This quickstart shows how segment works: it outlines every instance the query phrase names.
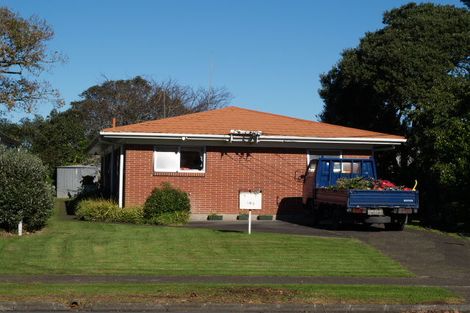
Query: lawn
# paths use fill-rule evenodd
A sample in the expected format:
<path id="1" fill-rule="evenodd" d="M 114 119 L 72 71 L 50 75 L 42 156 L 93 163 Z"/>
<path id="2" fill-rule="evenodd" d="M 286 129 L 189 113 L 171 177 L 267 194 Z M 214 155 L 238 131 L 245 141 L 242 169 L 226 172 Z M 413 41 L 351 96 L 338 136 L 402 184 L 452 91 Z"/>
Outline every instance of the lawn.
<path id="1" fill-rule="evenodd" d="M 400 265 L 373 248 L 355 240 L 266 233 L 255 233 L 251 235 L 244 233 L 222 232 L 213 230 L 176 227 L 163 227 L 96 223 L 63 219 L 63 202 L 58 201 L 57 210 L 46 229 L 40 232 L 19 237 L 15 236 L 0 236 L 0 274 L 35 274 L 120 275 L 248 275 L 271 276 L 340 276 L 385 277 L 412 276 L 412 274 Z"/>
<path id="2" fill-rule="evenodd" d="M 463 300 L 444 288 L 435 287 L 399 286 L 367 285 L 278 285 L 274 284 L 266 285 L 210 284 L 139 284 L 132 283 L 118 284 L 107 283 L 91 284 L 18 284 L 7 283 L 0 285 L 0 301 L 44 300 L 68 303 L 73 300 L 83 304 L 101 302 L 109 302 L 180 303 L 248 303 L 252 304 L 269 303 L 317 303 L 321 304 L 338 303 L 418 304 L 433 303 L 459 303 Z"/>

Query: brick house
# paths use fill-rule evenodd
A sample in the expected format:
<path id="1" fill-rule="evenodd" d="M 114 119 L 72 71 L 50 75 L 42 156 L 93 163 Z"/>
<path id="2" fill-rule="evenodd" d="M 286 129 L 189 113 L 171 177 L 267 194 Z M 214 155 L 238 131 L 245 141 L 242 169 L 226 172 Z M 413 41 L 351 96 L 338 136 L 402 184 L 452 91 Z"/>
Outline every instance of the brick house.
<path id="1" fill-rule="evenodd" d="M 240 212 L 240 194 L 256 194 L 262 209 L 255 213 L 278 216 L 283 215 L 294 215 L 302 212 L 301 202 L 303 178 L 309 160 L 323 155 L 343 157 L 371 157 L 376 150 L 390 149 L 406 141 L 403 137 L 322 123 L 234 107 L 221 109 L 105 129 L 100 132 L 100 136 L 91 151 L 102 155 L 102 184 L 107 193 L 118 200 L 121 207 L 143 204 L 153 189 L 166 181 L 190 194 L 193 219 L 204 219 L 211 213 L 224 214 L 225 219 L 234 219 Z"/>

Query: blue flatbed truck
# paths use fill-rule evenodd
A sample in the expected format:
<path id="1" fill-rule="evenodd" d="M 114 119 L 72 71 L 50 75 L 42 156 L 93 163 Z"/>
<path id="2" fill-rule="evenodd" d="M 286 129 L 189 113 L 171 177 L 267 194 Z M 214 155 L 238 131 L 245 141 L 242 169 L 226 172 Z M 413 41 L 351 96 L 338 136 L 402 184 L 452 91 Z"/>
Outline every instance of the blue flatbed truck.
<path id="1" fill-rule="evenodd" d="M 417 213 L 419 206 L 419 191 L 399 190 L 365 190 L 351 189 L 341 190 L 326 188 L 336 185 L 336 181 L 340 178 L 364 177 L 364 179 L 377 179 L 376 167 L 374 159 L 361 159 L 329 158 L 324 157 L 311 161 L 304 176 L 304 183 L 303 202 L 315 225 L 324 220 L 329 220 L 333 228 L 337 228 L 340 224 L 349 223 L 376 224 L 384 224 L 386 230 L 403 230 L 409 214 Z"/>

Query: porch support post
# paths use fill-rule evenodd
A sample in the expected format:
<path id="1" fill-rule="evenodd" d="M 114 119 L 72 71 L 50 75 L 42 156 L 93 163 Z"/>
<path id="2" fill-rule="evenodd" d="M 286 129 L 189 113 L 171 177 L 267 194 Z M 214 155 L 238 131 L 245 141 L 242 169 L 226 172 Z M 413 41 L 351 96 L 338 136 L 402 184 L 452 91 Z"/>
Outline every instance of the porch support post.
<path id="1" fill-rule="evenodd" d="M 119 172 L 119 208 L 122 208 L 123 206 L 123 199 L 124 185 L 123 187 L 124 179 L 124 147 L 122 144 L 120 147 Z"/>
<path id="2" fill-rule="evenodd" d="M 110 175 L 109 179 L 110 183 L 110 194 L 112 198 L 114 195 L 114 175 L 115 167 L 114 169 L 115 157 L 114 145 L 112 145 L 111 148 L 112 148 L 111 152 L 110 165 L 109 163 L 110 169 Z"/>

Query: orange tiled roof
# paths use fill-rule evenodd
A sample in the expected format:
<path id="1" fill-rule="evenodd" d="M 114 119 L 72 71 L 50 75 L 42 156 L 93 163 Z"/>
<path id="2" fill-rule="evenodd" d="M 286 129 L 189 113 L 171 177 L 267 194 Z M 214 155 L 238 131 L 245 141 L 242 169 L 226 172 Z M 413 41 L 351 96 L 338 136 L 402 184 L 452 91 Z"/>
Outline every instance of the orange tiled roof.
<path id="1" fill-rule="evenodd" d="M 366 138 L 389 139 L 403 139 L 403 137 L 399 136 L 352 128 L 295 118 L 269 113 L 262 112 L 231 106 L 225 108 L 209 111 L 150 121 L 134 124 L 103 129 L 104 132 L 129 132 L 152 133 L 191 134 L 226 135 L 232 130 L 239 130 L 262 131 L 262 135 L 331 138 Z"/>

